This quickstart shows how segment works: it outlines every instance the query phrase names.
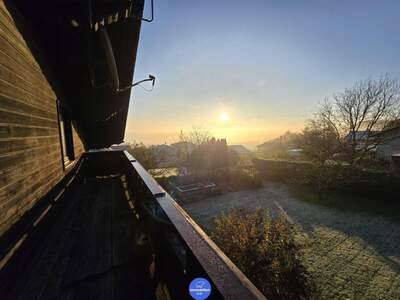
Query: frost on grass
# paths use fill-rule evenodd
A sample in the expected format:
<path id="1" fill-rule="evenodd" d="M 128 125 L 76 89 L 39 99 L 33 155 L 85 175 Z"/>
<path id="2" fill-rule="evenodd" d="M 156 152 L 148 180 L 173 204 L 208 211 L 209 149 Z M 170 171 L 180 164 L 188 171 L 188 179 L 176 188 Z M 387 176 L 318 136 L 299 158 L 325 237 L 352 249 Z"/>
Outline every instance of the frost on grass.
<path id="1" fill-rule="evenodd" d="M 233 208 L 267 208 L 271 216 L 280 214 L 276 202 L 293 221 L 299 233 L 296 238 L 301 240 L 304 247 L 303 263 L 314 280 L 319 290 L 321 299 L 400 299 L 400 224 L 381 217 L 339 211 L 303 202 L 293 197 L 284 185 L 276 184 L 270 184 L 265 188 L 253 191 L 243 191 L 224 195 L 203 200 L 197 203 L 192 203 L 184 207 L 200 225 L 207 229 L 213 222 L 214 217 Z"/>

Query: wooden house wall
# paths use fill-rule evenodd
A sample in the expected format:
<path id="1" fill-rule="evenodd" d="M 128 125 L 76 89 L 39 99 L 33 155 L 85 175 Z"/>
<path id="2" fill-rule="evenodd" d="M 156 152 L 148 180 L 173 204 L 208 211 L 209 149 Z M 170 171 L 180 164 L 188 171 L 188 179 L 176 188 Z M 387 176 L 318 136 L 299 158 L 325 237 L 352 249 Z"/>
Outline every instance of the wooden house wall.
<path id="1" fill-rule="evenodd" d="M 63 171 L 56 105 L 56 96 L 42 72 L 40 67 L 14 23 L 2 0 L 0 0 L 0 235 L 5 231 L 63 176 Z M 74 131 L 75 155 L 77 159 L 83 150 L 82 144 Z"/>

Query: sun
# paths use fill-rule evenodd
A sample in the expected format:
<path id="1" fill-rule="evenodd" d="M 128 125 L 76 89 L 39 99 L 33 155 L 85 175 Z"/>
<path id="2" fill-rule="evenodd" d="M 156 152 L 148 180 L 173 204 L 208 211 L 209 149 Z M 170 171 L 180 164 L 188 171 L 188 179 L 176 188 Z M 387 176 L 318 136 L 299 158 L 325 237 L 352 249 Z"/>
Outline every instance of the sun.
<path id="1" fill-rule="evenodd" d="M 230 118 L 228 114 L 229 113 L 223 112 L 222 111 L 219 115 L 219 120 L 222 122 L 226 122 L 230 120 Z"/>

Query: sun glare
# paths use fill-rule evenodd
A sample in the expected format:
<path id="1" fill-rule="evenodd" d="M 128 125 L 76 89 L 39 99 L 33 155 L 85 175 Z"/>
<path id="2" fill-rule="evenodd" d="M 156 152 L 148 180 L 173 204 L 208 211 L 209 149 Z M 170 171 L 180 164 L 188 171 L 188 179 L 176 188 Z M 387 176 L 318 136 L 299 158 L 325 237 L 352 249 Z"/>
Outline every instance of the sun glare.
<path id="1" fill-rule="evenodd" d="M 219 115 L 219 120 L 223 122 L 226 122 L 230 120 L 228 113 L 224 112 L 221 112 Z"/>

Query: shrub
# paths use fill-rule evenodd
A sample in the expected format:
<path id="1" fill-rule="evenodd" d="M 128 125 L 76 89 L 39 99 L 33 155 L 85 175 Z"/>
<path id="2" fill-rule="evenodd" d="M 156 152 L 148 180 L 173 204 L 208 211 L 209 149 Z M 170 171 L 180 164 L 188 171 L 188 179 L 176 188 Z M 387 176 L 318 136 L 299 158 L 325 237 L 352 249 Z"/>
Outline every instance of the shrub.
<path id="1" fill-rule="evenodd" d="M 300 258 L 300 247 L 295 243 L 291 226 L 281 217 L 275 220 L 270 219 L 265 211 L 259 209 L 254 212 L 242 210 L 233 210 L 226 215 L 222 215 L 216 218 L 214 229 L 211 235 L 213 239 L 219 246 L 243 272 L 264 294 L 269 299 L 308 299 L 314 289 L 310 283 L 308 275 L 305 268 L 301 263 Z"/>
<path id="2" fill-rule="evenodd" d="M 259 171 L 260 176 L 268 180 L 278 181 L 289 182 L 294 178 L 300 177 L 312 167 L 312 164 L 308 162 L 296 161 L 279 160 L 261 159 L 256 158 L 253 161 L 255 168 Z"/>
<path id="3" fill-rule="evenodd" d="M 393 198 L 400 192 L 399 180 L 399 176 L 386 171 L 373 170 L 341 164 L 337 162 L 330 161 L 324 164 L 314 164 L 307 162 L 296 162 L 258 159 L 254 159 L 254 164 L 262 177 L 268 180 L 280 181 L 297 185 L 309 187 L 318 192 L 321 197 L 325 191 L 333 191 L 374 198 L 378 197 Z"/>
<path id="4" fill-rule="evenodd" d="M 243 169 L 233 168 L 221 168 L 208 173 L 207 176 L 210 180 L 223 185 L 230 186 L 231 190 L 235 190 L 254 189 L 262 187 L 262 180 L 257 174 L 249 172 Z"/>
<path id="5" fill-rule="evenodd" d="M 321 195 L 322 192 L 329 190 L 337 189 L 340 187 L 344 187 L 345 184 L 348 184 L 351 179 L 348 170 L 339 165 L 325 165 L 315 164 L 309 168 L 300 176 L 292 176 L 292 182 L 299 185 L 304 185 L 312 187 L 315 190 Z"/>

